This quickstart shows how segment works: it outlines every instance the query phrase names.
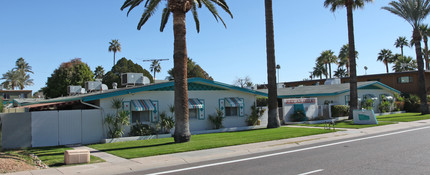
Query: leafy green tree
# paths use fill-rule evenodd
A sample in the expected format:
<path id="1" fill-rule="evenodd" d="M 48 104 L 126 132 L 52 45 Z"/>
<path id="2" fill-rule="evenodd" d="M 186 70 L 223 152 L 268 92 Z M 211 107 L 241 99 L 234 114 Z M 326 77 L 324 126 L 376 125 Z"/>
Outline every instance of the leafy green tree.
<path id="1" fill-rule="evenodd" d="M 155 81 L 155 75 L 156 71 L 158 74 L 161 70 L 161 66 L 158 60 L 153 60 L 150 66 L 150 70 L 152 71 L 154 76 L 153 77 Z"/>
<path id="2" fill-rule="evenodd" d="M 138 31 L 154 13 L 161 2 L 166 2 L 167 4 L 163 10 L 160 31 L 163 31 L 171 13 L 173 14 L 174 47 L 174 61 L 175 93 L 175 113 L 176 111 L 175 120 L 175 129 L 174 138 L 175 142 L 189 142 L 191 135 L 189 129 L 188 103 L 187 82 L 187 60 L 186 35 L 186 14 L 190 11 L 190 9 L 196 23 L 196 28 L 199 33 L 200 27 L 200 23 L 198 17 L 197 8 L 201 8 L 204 4 L 217 20 L 219 19 L 225 26 L 225 23 L 216 10 L 215 5 L 219 6 L 232 17 L 233 17 L 225 0 L 169 0 L 165 1 L 157 0 L 146 0 L 145 3 L 145 9 L 139 22 L 137 27 Z M 140 5 L 144 0 L 126 0 L 120 10 L 123 10 L 129 8 L 128 13 L 136 7 Z"/>
<path id="3" fill-rule="evenodd" d="M 410 47 L 409 46 L 409 44 L 407 39 L 405 38 L 407 37 L 398 37 L 395 42 L 395 44 L 394 44 L 396 48 L 399 48 L 400 46 L 401 50 L 401 56 L 404 56 L 403 51 L 404 46 Z"/>
<path id="4" fill-rule="evenodd" d="M 188 58 L 187 63 L 187 78 L 191 78 L 196 77 L 202 78 L 210 80 L 213 80 L 213 78 L 195 62 L 190 58 Z M 169 77 L 167 77 L 167 79 L 172 80 L 174 80 L 174 68 L 168 70 Z"/>
<path id="5" fill-rule="evenodd" d="M 401 0 L 397 1 L 393 1 L 389 3 L 389 6 L 381 7 L 384 9 L 406 20 L 412 26 L 413 30 L 413 38 L 415 47 L 417 63 L 418 67 L 418 74 L 419 74 L 418 78 L 419 94 L 421 102 L 421 113 L 426 114 L 430 113 L 429 108 L 427 102 L 427 90 L 425 84 L 424 66 L 421 47 L 421 42 L 422 36 L 419 28 L 425 18 L 426 18 L 430 11 L 430 0 Z"/>
<path id="6" fill-rule="evenodd" d="M 325 70 L 329 70 L 329 77 L 332 78 L 331 71 L 331 64 L 333 63 L 337 63 L 337 57 L 335 56 L 333 51 L 329 50 L 326 50 L 321 53 L 321 55 L 317 58 L 317 62 L 325 65 Z M 327 64 L 328 66 L 329 69 L 327 69 Z"/>
<path id="7" fill-rule="evenodd" d="M 97 66 L 94 71 L 94 78 L 97 79 L 102 79 L 104 75 L 104 68 L 101 66 Z"/>
<path id="8" fill-rule="evenodd" d="M 94 81 L 93 76 L 94 77 L 93 73 L 90 68 L 87 64 L 82 62 L 80 58 L 75 58 L 68 62 L 63 63 L 56 69 L 54 71 L 48 79 L 47 83 L 45 88 L 43 88 L 43 92 L 47 98 L 53 98 L 67 95 L 67 87 L 70 85 L 76 85 L 85 86 L 85 81 Z"/>
<path id="9" fill-rule="evenodd" d="M 110 42 L 108 43 L 110 44 L 108 50 L 109 52 L 113 52 L 113 57 L 114 57 L 113 61 L 113 65 L 115 65 L 116 62 L 115 61 L 116 52 L 121 52 L 121 45 L 117 39 L 115 39 Z"/>
<path id="10" fill-rule="evenodd" d="M 359 8 L 363 8 L 365 3 L 368 2 L 373 2 L 373 0 L 325 0 L 324 2 L 324 6 L 326 7 L 330 7 L 330 11 L 334 12 L 339 8 L 346 7 L 347 11 L 348 34 L 349 56 L 350 72 L 349 70 L 350 80 L 350 103 L 351 111 L 358 108 L 357 80 L 356 69 L 356 62 L 354 34 L 353 19 L 353 9 Z M 352 111 L 349 116 L 350 119 L 352 119 Z"/>
<path id="11" fill-rule="evenodd" d="M 402 56 L 398 54 L 392 57 L 395 58 L 394 65 L 392 69 L 395 72 L 402 72 L 416 70 L 417 68 L 417 63 L 412 57 L 408 56 Z"/>
<path id="12" fill-rule="evenodd" d="M 382 49 L 378 54 L 377 61 L 379 61 L 383 62 L 386 67 L 386 72 L 389 73 L 388 66 L 389 63 L 393 63 L 392 62 L 393 55 L 391 50 L 387 49 Z"/>
<path id="13" fill-rule="evenodd" d="M 118 85 L 118 87 L 125 87 L 120 84 L 121 81 L 121 73 L 143 73 L 144 76 L 148 77 L 148 79 L 152 82 L 153 82 L 153 78 L 151 74 L 145 69 L 144 69 L 139 65 L 130 60 L 129 60 L 124 57 L 123 57 L 113 66 L 111 71 L 107 72 L 104 76 L 102 82 L 108 86 L 110 88 L 112 88 L 112 85 L 115 81 Z"/>

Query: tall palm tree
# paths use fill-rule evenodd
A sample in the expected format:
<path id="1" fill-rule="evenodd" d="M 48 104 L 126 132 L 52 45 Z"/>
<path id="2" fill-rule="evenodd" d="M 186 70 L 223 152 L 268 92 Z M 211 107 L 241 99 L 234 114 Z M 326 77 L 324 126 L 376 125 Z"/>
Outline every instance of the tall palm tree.
<path id="1" fill-rule="evenodd" d="M 186 31 L 186 13 L 191 10 L 193 16 L 196 23 L 196 28 L 199 33 L 200 27 L 197 12 L 197 7 L 201 8 L 204 4 L 214 16 L 217 21 L 220 20 L 225 25 L 225 23 L 219 15 L 215 7 L 215 4 L 219 6 L 233 18 L 228 6 L 224 0 L 167 0 L 167 5 L 163 10 L 160 31 L 163 31 L 171 13 L 173 14 L 174 47 L 174 85 L 175 83 L 174 89 L 175 127 L 174 138 L 175 142 L 186 142 L 190 140 L 189 121 L 188 109 L 187 62 Z M 163 1 L 159 0 L 146 0 L 144 5 L 145 9 L 139 22 L 137 27 L 138 31 L 155 12 L 158 5 Z M 123 10 L 129 8 L 128 13 L 133 9 L 141 4 L 145 0 L 126 0 L 120 10 Z"/>
<path id="2" fill-rule="evenodd" d="M 16 67 L 13 69 L 15 70 L 26 73 L 35 73 L 32 71 L 32 67 L 30 66 L 29 65 L 21 56 L 20 58 L 18 58 L 15 64 L 16 64 Z"/>
<path id="3" fill-rule="evenodd" d="M 393 55 L 391 50 L 387 49 L 382 49 L 378 54 L 377 61 L 379 61 L 383 62 L 386 67 L 386 72 L 389 73 L 388 64 L 392 62 L 392 59 Z"/>
<path id="4" fill-rule="evenodd" d="M 418 74 L 419 94 L 421 102 L 421 114 L 427 114 L 430 112 L 427 103 L 427 91 L 425 85 L 424 65 L 422 56 L 421 47 L 421 43 L 422 36 L 419 28 L 422 23 L 422 21 L 426 18 L 430 11 L 430 0 L 399 0 L 398 2 L 394 1 L 390 2 L 389 5 L 381 8 L 384 9 L 394 14 L 399 16 L 407 21 L 413 28 L 413 38 L 415 47 L 418 69 Z"/>
<path id="5" fill-rule="evenodd" d="M 313 66 L 313 71 L 312 73 L 313 77 L 320 77 L 320 79 L 322 79 L 322 75 L 325 75 L 327 78 L 327 71 L 324 66 L 325 65 L 317 62 L 315 66 L 314 68 Z"/>
<path id="6" fill-rule="evenodd" d="M 347 11 L 348 34 L 349 48 L 349 54 L 350 74 L 349 72 L 350 78 L 350 111 L 349 118 L 352 119 L 352 114 L 353 110 L 358 108 L 357 82 L 356 69 L 356 63 L 354 34 L 353 19 L 353 9 L 359 8 L 363 8 L 365 2 L 373 2 L 373 0 L 325 0 L 323 5 L 327 8 L 328 6 L 332 12 L 334 12 L 339 8 L 346 7 Z"/>
<path id="7" fill-rule="evenodd" d="M 400 46 L 401 50 L 401 55 L 404 56 L 403 51 L 404 46 L 405 46 L 409 47 L 409 43 L 407 39 L 405 38 L 407 37 L 398 37 L 395 42 L 395 44 L 394 44 L 396 48 L 399 48 Z"/>
<path id="8" fill-rule="evenodd" d="M 109 52 L 113 52 L 114 53 L 113 56 L 114 60 L 113 58 L 113 66 L 114 66 L 116 62 L 115 60 L 116 52 L 121 52 L 121 45 L 118 40 L 119 39 L 114 39 L 110 42 L 108 43 L 110 44 L 108 50 Z"/>
<path id="9" fill-rule="evenodd" d="M 336 63 L 337 61 L 337 57 L 335 56 L 333 51 L 329 50 L 325 50 L 325 52 L 324 50 L 318 58 L 317 57 L 317 62 L 319 62 L 325 65 L 325 68 L 326 70 L 329 70 L 329 77 L 332 78 L 331 69 L 331 63 Z M 327 65 L 328 65 L 328 69 L 327 69 Z"/>
<path id="10" fill-rule="evenodd" d="M 346 69 L 348 76 L 350 72 L 349 70 L 350 66 L 349 51 L 349 44 L 346 44 L 342 46 L 339 52 L 338 59 L 338 65 L 342 67 L 343 66 L 347 67 L 346 68 Z M 358 59 L 358 53 L 359 52 L 355 51 L 355 58 Z"/>
<path id="11" fill-rule="evenodd" d="M 9 72 L 4 73 L 1 79 L 5 80 L 2 84 L 3 88 L 12 90 L 16 90 L 14 89 L 19 86 L 19 78 L 20 76 L 18 71 L 12 70 L 7 71 Z"/>
<path id="12" fill-rule="evenodd" d="M 161 66 L 158 60 L 153 60 L 150 66 L 150 70 L 153 71 L 153 77 L 155 81 L 155 75 L 157 71 L 158 74 L 161 70 Z"/>
<path id="13" fill-rule="evenodd" d="M 408 56 L 394 55 L 396 56 L 392 57 L 396 59 L 394 63 L 394 65 L 392 69 L 395 72 L 402 72 L 416 70 L 417 68 L 417 63 L 412 57 Z"/>
<path id="14" fill-rule="evenodd" d="M 280 121 L 278 115 L 278 104 L 277 95 L 276 74 L 276 70 L 275 65 L 276 67 L 275 55 L 274 36 L 273 13 L 272 4 L 272 0 L 265 0 L 265 11 L 266 33 L 266 42 L 267 62 L 267 66 L 268 88 L 268 121 L 267 128 L 275 128 L 280 127 Z"/>
<path id="15" fill-rule="evenodd" d="M 14 73 L 16 77 L 15 78 L 16 85 L 18 86 L 20 90 L 22 90 L 26 87 L 24 86 L 29 86 L 33 85 L 33 79 L 31 79 L 29 74 L 27 73 L 35 73 L 32 71 L 32 67 L 21 57 L 19 58 L 18 58 L 15 64 L 15 68 L 13 68 Z"/>
<path id="16" fill-rule="evenodd" d="M 421 24 L 419 28 L 420 28 L 420 30 L 424 43 L 424 47 L 423 49 L 424 53 L 425 67 L 426 70 L 429 70 L 429 61 L 428 44 L 428 38 L 430 34 L 430 27 L 429 29 L 428 25 Z"/>
<path id="17" fill-rule="evenodd" d="M 337 70 L 334 71 L 334 76 L 339 78 L 346 77 L 348 76 L 347 71 L 341 67 L 338 67 Z"/>

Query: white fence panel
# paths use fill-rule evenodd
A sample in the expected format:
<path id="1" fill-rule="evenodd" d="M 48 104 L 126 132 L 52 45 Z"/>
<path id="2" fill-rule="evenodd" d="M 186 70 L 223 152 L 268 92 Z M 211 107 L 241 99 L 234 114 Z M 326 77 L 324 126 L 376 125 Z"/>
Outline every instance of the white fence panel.
<path id="1" fill-rule="evenodd" d="M 85 144 L 98 143 L 104 138 L 103 135 L 103 126 L 102 128 L 103 123 L 102 119 L 101 110 L 97 109 L 95 110 L 82 110 L 82 144 Z"/>
<path id="2" fill-rule="evenodd" d="M 32 112 L 31 115 L 31 125 L 32 143 L 32 147 L 53 146 L 57 146 L 59 142 L 58 141 L 59 126 L 58 123 L 59 122 L 58 117 L 58 111 L 43 111 L 41 112 Z"/>
<path id="3" fill-rule="evenodd" d="M 76 144 L 81 143 L 82 139 L 82 129 L 81 114 L 82 110 L 69 110 L 65 111 L 59 111 L 59 145 Z"/>

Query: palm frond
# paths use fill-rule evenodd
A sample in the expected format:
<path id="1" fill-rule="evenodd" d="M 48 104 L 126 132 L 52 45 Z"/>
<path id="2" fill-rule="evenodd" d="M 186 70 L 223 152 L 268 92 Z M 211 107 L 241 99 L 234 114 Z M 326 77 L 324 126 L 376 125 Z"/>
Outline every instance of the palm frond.
<path id="1" fill-rule="evenodd" d="M 166 25 L 168 21 L 170 15 L 170 11 L 169 11 L 168 7 L 167 7 L 163 9 L 162 18 L 161 20 L 160 31 L 163 32 Z"/>
<path id="2" fill-rule="evenodd" d="M 143 2 L 143 0 L 126 0 L 121 8 L 121 10 L 123 10 L 128 7 L 130 7 L 127 13 L 127 17 L 128 16 L 132 9 L 133 9 L 139 5 L 140 5 L 141 2 Z M 147 0 L 146 2 L 147 4 L 149 0 Z"/>
<path id="3" fill-rule="evenodd" d="M 151 0 L 145 10 L 141 17 L 141 18 L 138 24 L 137 29 L 140 30 L 141 28 L 151 16 L 155 13 L 156 9 L 156 8 L 161 1 L 162 0 Z"/>
<path id="4" fill-rule="evenodd" d="M 229 9 L 229 7 L 228 7 L 226 2 L 224 1 L 226 0 L 210 0 L 219 6 L 232 17 L 230 18 L 233 18 L 233 16 Z"/>
<path id="5" fill-rule="evenodd" d="M 197 32 L 199 33 L 200 29 L 200 24 L 198 16 L 196 3 L 194 3 L 191 9 L 191 13 L 192 12 L 196 27 Z"/>
<path id="6" fill-rule="evenodd" d="M 203 3 L 213 15 L 218 22 L 218 18 L 219 18 L 225 27 L 226 29 L 227 27 L 225 23 L 221 17 L 219 15 L 214 5 L 211 1 L 207 0 L 201 0 Z"/>

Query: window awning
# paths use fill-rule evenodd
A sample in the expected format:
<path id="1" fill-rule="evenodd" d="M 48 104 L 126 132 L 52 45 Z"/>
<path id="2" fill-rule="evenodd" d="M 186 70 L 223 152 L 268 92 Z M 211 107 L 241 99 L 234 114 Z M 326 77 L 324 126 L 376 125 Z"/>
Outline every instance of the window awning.
<path id="1" fill-rule="evenodd" d="M 243 104 L 242 100 L 236 97 L 231 97 L 229 98 L 225 98 L 225 103 L 226 101 L 225 106 L 228 107 L 238 107 L 243 105 Z"/>
<path id="2" fill-rule="evenodd" d="M 130 111 L 154 111 L 155 109 L 155 108 L 151 100 L 147 99 L 143 99 L 145 100 L 131 100 L 132 106 L 132 110 Z"/>
<path id="3" fill-rule="evenodd" d="M 203 108 L 204 105 L 200 102 L 200 100 L 196 98 L 191 98 L 193 99 L 188 99 L 189 110 L 190 109 L 198 109 Z"/>

